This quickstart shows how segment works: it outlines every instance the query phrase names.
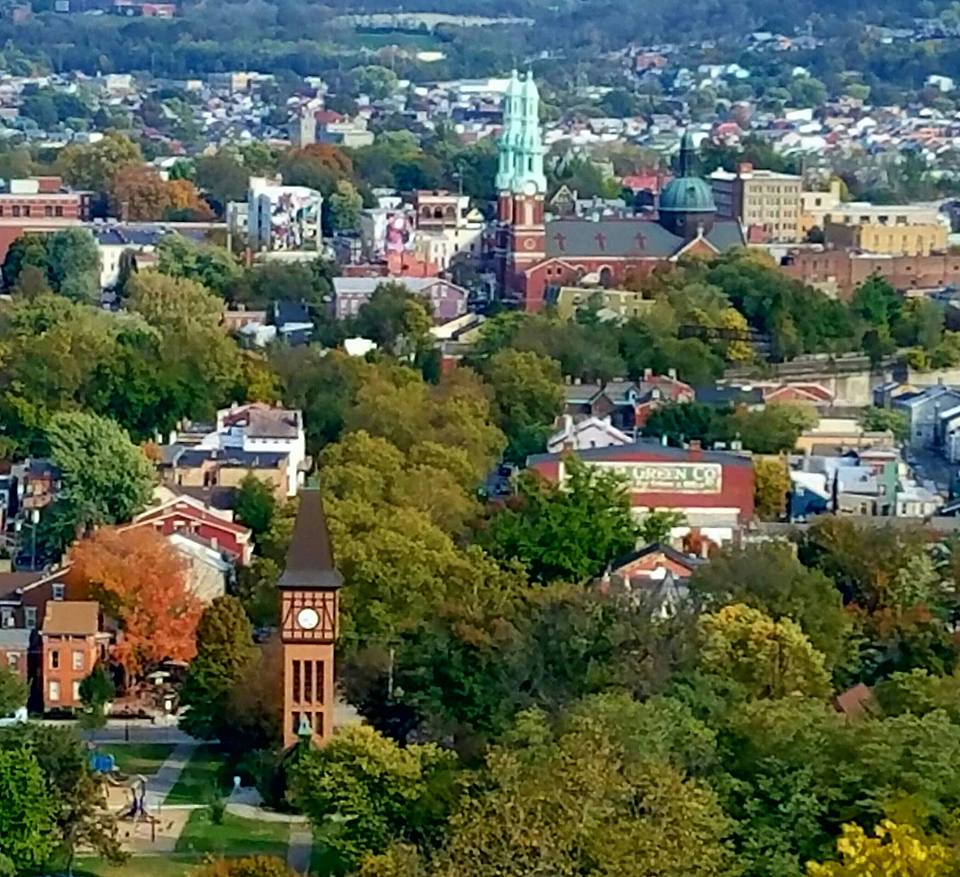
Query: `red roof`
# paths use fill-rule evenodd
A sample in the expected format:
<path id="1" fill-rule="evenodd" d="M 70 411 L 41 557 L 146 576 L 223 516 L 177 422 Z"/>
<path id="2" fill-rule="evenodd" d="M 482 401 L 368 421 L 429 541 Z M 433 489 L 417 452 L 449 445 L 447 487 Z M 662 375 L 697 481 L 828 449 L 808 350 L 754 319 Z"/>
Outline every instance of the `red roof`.
<path id="1" fill-rule="evenodd" d="M 250 536 L 251 532 L 248 528 L 199 508 L 183 499 L 179 499 L 155 509 L 146 511 L 123 529 L 129 529 L 174 516 L 185 517 L 206 523 L 233 533 L 240 537 Z"/>
<path id="2" fill-rule="evenodd" d="M 316 122 L 321 125 L 335 123 L 343 121 L 343 116 L 335 111 L 326 109 L 322 110 L 318 110 L 315 114 Z"/>
<path id="3" fill-rule="evenodd" d="M 660 191 L 661 184 L 669 180 L 669 178 L 664 178 L 656 174 L 636 174 L 625 176 L 622 181 L 622 185 L 627 188 L 635 192 L 647 190 L 655 193 Z"/>

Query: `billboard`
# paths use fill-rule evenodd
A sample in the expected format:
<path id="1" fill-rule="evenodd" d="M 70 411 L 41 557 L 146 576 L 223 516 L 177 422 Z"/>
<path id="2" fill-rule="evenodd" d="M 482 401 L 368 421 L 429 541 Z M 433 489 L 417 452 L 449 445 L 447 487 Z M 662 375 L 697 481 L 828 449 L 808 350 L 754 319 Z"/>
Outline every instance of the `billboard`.
<path id="1" fill-rule="evenodd" d="M 718 494 L 722 492 L 722 465 L 714 463 L 666 463 L 642 461 L 610 461 L 608 462 L 591 462 L 590 465 L 606 471 L 614 471 L 625 480 L 631 493 Z"/>

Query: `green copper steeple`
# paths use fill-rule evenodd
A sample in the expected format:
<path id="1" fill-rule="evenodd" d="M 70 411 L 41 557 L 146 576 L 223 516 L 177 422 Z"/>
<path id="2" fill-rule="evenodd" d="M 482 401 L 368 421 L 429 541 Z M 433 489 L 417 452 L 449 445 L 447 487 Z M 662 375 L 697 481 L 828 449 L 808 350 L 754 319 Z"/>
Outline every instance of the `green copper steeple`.
<path id="1" fill-rule="evenodd" d="M 496 182 L 498 191 L 519 194 L 544 194 L 546 190 L 546 180 L 543 169 L 543 149 L 539 117 L 539 93 L 530 71 L 523 79 L 513 70 L 504 98 L 504 127 L 499 143 L 499 166 Z"/>

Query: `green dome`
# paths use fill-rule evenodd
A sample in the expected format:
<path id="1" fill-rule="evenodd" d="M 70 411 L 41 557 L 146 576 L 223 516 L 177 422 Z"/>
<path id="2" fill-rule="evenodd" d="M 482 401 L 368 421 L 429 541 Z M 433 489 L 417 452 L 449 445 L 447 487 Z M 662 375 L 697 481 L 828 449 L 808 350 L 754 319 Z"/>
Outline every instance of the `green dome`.
<path id="1" fill-rule="evenodd" d="M 681 176 L 670 182 L 663 190 L 660 197 L 659 208 L 660 212 L 683 213 L 716 213 L 716 208 L 711 187 L 708 183 L 699 177 L 687 176 Z"/>

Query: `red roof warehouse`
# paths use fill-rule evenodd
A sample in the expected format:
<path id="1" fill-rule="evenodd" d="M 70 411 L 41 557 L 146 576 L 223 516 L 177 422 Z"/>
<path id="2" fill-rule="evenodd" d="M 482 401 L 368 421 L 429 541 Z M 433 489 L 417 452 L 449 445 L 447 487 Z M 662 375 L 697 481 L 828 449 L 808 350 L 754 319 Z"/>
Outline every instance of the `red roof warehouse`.
<path id="1" fill-rule="evenodd" d="M 627 480 L 631 503 L 637 513 L 655 509 L 675 510 L 684 514 L 690 527 L 703 528 L 732 528 L 753 518 L 754 506 L 754 474 L 752 460 L 734 453 L 703 451 L 695 448 L 680 449 L 649 443 L 590 449 L 573 454 L 588 465 L 618 472 Z M 563 482 L 566 455 L 544 454 L 531 457 L 527 465 L 550 480 Z"/>

